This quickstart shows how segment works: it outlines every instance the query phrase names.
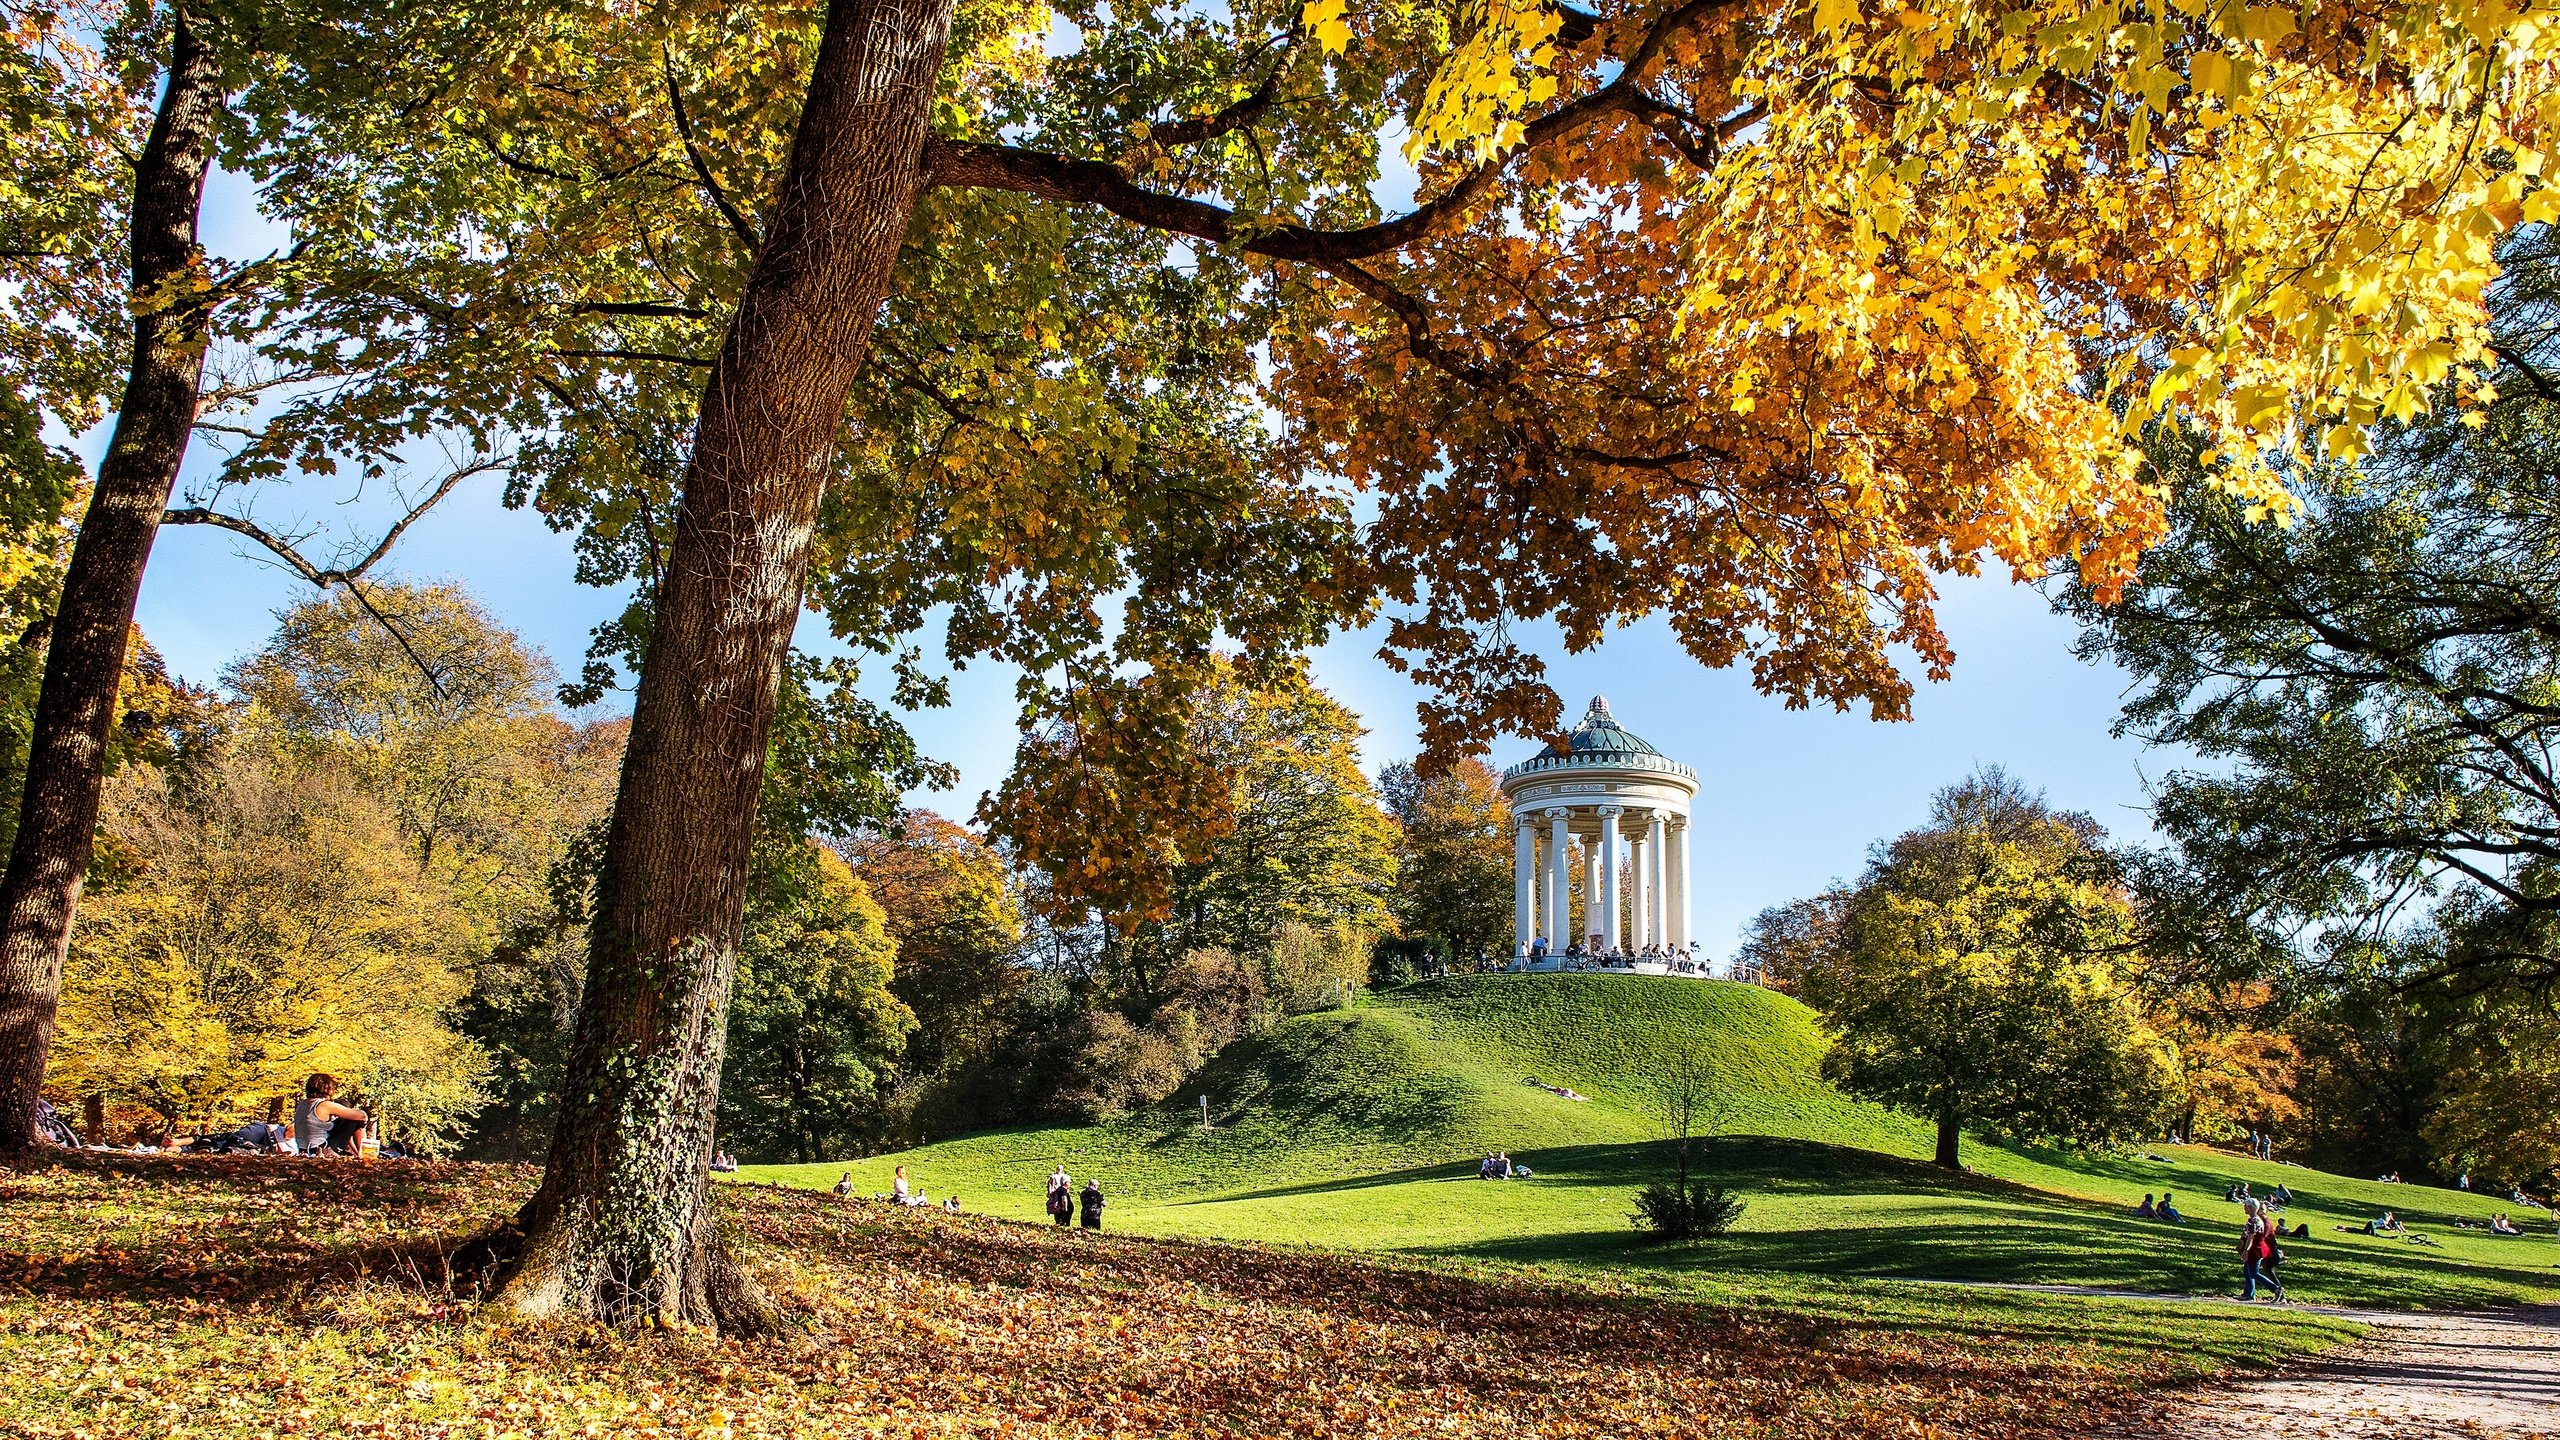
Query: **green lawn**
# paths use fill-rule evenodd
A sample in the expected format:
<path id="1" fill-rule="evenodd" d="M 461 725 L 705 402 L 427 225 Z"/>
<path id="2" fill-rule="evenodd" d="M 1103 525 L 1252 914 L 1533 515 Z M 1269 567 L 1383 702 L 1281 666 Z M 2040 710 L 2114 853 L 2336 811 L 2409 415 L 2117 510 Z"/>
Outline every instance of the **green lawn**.
<path id="1" fill-rule="evenodd" d="M 825 1189 L 850 1169 L 859 1194 L 886 1191 L 895 1163 L 932 1197 L 956 1191 L 972 1211 L 1037 1220 L 1045 1175 L 1058 1162 L 1105 1183 L 1113 1229 L 1390 1255 L 1463 1270 L 1526 1267 L 1596 1283 L 1822 1314 L 2000 1310 L 2022 1325 L 2090 1312 L 1976 1290 L 1952 1296 L 1896 1280 L 2027 1282 L 2211 1295 L 2232 1289 L 2238 1208 L 2219 1199 L 2232 1179 L 2291 1184 L 2313 1236 L 2290 1244 L 2286 1280 L 2296 1299 L 2360 1305 L 2443 1306 L 2560 1298 L 2560 1249 L 2547 1214 L 2530 1213 L 2534 1239 L 2497 1239 L 2449 1224 L 2517 1207 L 2461 1192 L 2352 1180 L 2187 1146 L 2136 1156 L 2095 1157 L 1968 1143 L 1964 1176 L 1926 1165 L 1929 1135 L 1916 1120 L 1838 1095 L 1817 1076 L 1822 1043 L 1807 1011 L 1791 999 L 1746 985 L 1632 977 L 1547 975 L 1470 977 L 1421 983 L 1343 1011 L 1301 1017 L 1223 1054 L 1192 1087 L 1157 1109 L 1100 1126 L 1000 1130 L 848 1164 L 748 1167 L 739 1178 Z M 1734 1235 L 1701 1246 L 1663 1249 L 1642 1244 L 1626 1222 L 1632 1191 L 1671 1163 L 1654 1111 L 1662 1057 L 1694 1039 L 1715 1080 L 1718 1135 L 1698 1147 L 1702 1169 L 1747 1193 L 1751 1206 Z M 2392 1208 L 2438 1247 L 2336 1232 Z M 1501 1185 L 1473 1179 L 1476 1160 L 1496 1146 L 1535 1167 L 1535 1179 Z M 2142 1193 L 2173 1190 L 2193 1223 L 2182 1228 L 2131 1218 Z M 1591 1097 L 1579 1104 L 1529 1085 L 1530 1077 Z M 1213 1130 L 1201 1132 L 1197 1095 L 1210 1096 Z"/>

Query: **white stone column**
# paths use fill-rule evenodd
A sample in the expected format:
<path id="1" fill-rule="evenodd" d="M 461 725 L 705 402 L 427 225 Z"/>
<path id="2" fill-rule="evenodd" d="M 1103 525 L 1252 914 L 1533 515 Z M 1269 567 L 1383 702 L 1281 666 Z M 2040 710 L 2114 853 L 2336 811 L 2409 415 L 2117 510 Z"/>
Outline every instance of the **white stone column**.
<path id="1" fill-rule="evenodd" d="M 1653 941 L 1648 927 L 1651 915 L 1648 890 L 1651 866 L 1644 830 L 1638 829 L 1628 840 L 1631 876 L 1629 888 L 1629 950 L 1640 950 Z"/>
<path id="2" fill-rule="evenodd" d="M 1667 892 L 1668 854 L 1666 817 L 1658 808 L 1651 816 L 1647 841 L 1649 869 L 1647 879 L 1649 910 L 1648 934 L 1652 943 L 1662 946 L 1671 944 L 1668 925 L 1669 899 Z"/>
<path id="3" fill-rule="evenodd" d="M 1600 848 L 1602 872 L 1602 932 L 1604 949 L 1613 951 L 1620 948 L 1621 939 L 1619 893 L 1621 880 L 1619 820 L 1620 806 L 1600 806 L 1598 810 L 1601 826 Z"/>
<path id="4" fill-rule="evenodd" d="M 1671 931 L 1673 944 L 1685 953 L 1693 941 L 1689 895 L 1690 875 L 1689 826 L 1685 819 L 1671 833 Z"/>
<path id="5" fill-rule="evenodd" d="M 1551 824 L 1548 861 L 1549 897 L 1545 932 L 1551 954 L 1560 952 L 1567 942 L 1565 931 L 1569 921 L 1569 809 L 1558 807 L 1547 811 Z"/>
<path id="6" fill-rule="evenodd" d="M 1537 874 L 1534 825 L 1525 817 L 1515 817 L 1515 954 L 1525 953 L 1536 935 L 1535 888 Z"/>
<path id="7" fill-rule="evenodd" d="M 1599 931 L 1605 901 L 1601 887 L 1600 847 L 1596 840 L 1584 847 L 1583 884 L 1585 900 L 1585 915 L 1576 937 L 1588 944 Z"/>

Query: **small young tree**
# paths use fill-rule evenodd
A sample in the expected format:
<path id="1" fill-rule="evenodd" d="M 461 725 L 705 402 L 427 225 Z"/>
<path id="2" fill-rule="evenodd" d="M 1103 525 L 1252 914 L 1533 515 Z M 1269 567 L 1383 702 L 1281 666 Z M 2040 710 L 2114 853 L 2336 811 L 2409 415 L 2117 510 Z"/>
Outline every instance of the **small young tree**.
<path id="1" fill-rule="evenodd" d="M 1695 1038 L 1685 1038 L 1666 1060 L 1655 1102 L 1660 1122 L 1674 1143 L 1675 1165 L 1671 1181 L 1649 1183 L 1638 1192 L 1634 1221 L 1666 1242 L 1723 1234 L 1741 1216 L 1746 1204 L 1724 1187 L 1692 1174 L 1692 1139 L 1702 1131 L 1710 1135 L 1720 1128 L 1725 1104 Z"/>

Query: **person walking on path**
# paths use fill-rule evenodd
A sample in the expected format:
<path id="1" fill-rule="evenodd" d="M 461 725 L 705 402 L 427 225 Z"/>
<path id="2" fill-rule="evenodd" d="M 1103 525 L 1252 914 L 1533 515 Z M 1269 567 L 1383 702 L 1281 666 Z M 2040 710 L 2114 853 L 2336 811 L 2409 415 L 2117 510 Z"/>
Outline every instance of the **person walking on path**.
<path id="1" fill-rule="evenodd" d="M 1096 1180 L 1088 1178 L 1081 1192 L 1081 1227 L 1087 1230 L 1098 1231 L 1102 1228 L 1102 1213 L 1105 1202 L 1103 1191 Z"/>
<path id="2" fill-rule="evenodd" d="M 1047 1211 L 1056 1225 L 1063 1227 L 1071 1224 L 1074 1208 L 1071 1178 L 1062 1164 L 1049 1176 L 1046 1205 Z"/>
<path id="3" fill-rule="evenodd" d="M 2258 1201 L 2245 1202 L 2244 1226 L 2240 1247 L 2243 1288 L 2241 1299 L 2246 1302 L 2255 1300 L 2258 1287 L 2262 1281 L 2272 1290 L 2278 1303 L 2284 1303 L 2285 1297 L 2283 1286 L 2273 1272 L 2278 1257 L 2273 1220 Z"/>

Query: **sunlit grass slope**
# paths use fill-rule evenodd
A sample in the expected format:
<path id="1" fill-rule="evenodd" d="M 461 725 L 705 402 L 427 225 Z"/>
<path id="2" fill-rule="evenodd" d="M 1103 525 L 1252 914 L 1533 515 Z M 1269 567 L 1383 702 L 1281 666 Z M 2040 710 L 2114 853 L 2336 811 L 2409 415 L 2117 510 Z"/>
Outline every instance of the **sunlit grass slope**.
<path id="1" fill-rule="evenodd" d="M 1789 998 L 1746 985 L 1632 977 L 1544 975 L 1442 979 L 1377 996 L 1355 1009 L 1301 1017 L 1229 1050 L 1165 1105 L 1105 1125 L 1000 1130 L 848 1164 L 752 1167 L 740 1177 L 823 1189 L 850 1169 L 859 1195 L 886 1191 L 895 1163 L 932 1197 L 957 1192 L 970 1210 L 1038 1219 L 1044 1178 L 1057 1163 L 1104 1182 L 1113 1228 L 1411 1255 L 1443 1263 L 1526 1264 L 1737 1300 L 1838 1309 L 1842 1281 L 1901 1278 L 2029 1282 L 2199 1293 L 2229 1288 L 2237 1209 L 2219 1198 L 2234 1177 L 2266 1190 L 2282 1179 L 2302 1197 L 2289 1217 L 2313 1225 L 2285 1272 L 2298 1297 L 2353 1304 L 2428 1305 L 2560 1297 L 2560 1244 L 2538 1212 L 2534 1240 L 2493 1239 L 2449 1224 L 2514 1209 L 2488 1197 L 2346 1179 L 2185 1146 L 2142 1157 L 2095 1157 L 1968 1144 L 1966 1176 L 1927 1166 L 1928 1134 L 1916 1120 L 1844 1097 L 1819 1079 L 1822 1040 L 1809 1012 Z M 1687 1044 L 1701 1059 L 1712 1095 L 1699 1164 L 1750 1197 L 1738 1232 L 1708 1246 L 1666 1251 L 1638 1244 L 1626 1220 L 1633 1189 L 1671 1164 L 1659 1113 L 1666 1059 Z M 2386 1207 L 2396 1210 L 2441 1244 L 2437 1248 L 2336 1232 Z M 2144 1192 L 2176 1191 L 2193 1224 L 2183 1228 L 2136 1221 L 2127 1212 Z M 1535 1167 L 1534 1180 L 1498 1185 L 1473 1179 L 1477 1159 L 1497 1147 Z M 1580 1092 L 1582 1103 L 1541 1090 L 1532 1080 Z M 1200 1126 L 1200 1095 L 1210 1098 L 1211 1128 Z"/>

